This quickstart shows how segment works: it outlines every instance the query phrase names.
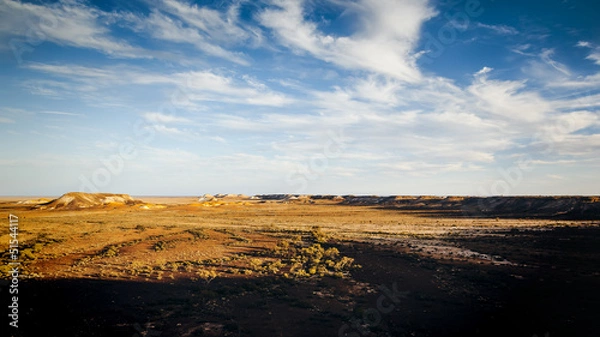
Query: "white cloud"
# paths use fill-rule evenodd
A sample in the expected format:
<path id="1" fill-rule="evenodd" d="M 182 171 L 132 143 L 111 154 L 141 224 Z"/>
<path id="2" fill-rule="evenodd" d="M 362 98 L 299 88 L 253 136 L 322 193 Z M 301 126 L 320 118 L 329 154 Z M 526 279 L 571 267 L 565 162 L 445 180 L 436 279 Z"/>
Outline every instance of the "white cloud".
<path id="1" fill-rule="evenodd" d="M 107 80 L 114 81 L 118 80 L 120 76 L 113 71 L 106 69 L 91 67 L 87 67 L 75 65 L 55 65 L 39 63 L 28 63 L 27 68 L 66 77 L 75 78 L 79 77 L 84 78 L 90 78 L 96 80 Z"/>
<path id="2" fill-rule="evenodd" d="M 492 69 L 486 67 L 476 74 L 474 82 L 468 87 L 468 91 L 478 99 L 476 103 L 479 108 L 502 119 L 506 118 L 526 122 L 538 122 L 544 119 L 547 113 L 553 110 L 551 107 L 536 91 L 527 91 L 526 82 L 522 81 L 510 81 L 488 80 L 487 75 Z"/>
<path id="3" fill-rule="evenodd" d="M 34 112 L 27 110 L 17 108 L 5 107 L 0 107 L 0 123 L 5 124 L 10 124 L 21 123 L 25 121 L 25 120 L 29 120 L 36 116 Z M 13 130 L 9 130 L 9 132 L 17 132 Z"/>
<path id="4" fill-rule="evenodd" d="M 90 88 L 94 91 L 119 85 L 140 85 L 161 84 L 175 86 L 184 94 L 185 100 L 193 102 L 208 101 L 251 105 L 280 107 L 291 103 L 295 100 L 283 94 L 272 90 L 265 84 L 255 80 L 249 82 L 247 76 L 238 79 L 217 74 L 208 70 L 200 71 L 177 72 L 168 74 L 164 74 L 152 72 L 145 72 L 136 68 L 123 66 L 100 68 L 33 63 L 28 65 L 28 68 L 66 78 L 76 83 L 84 83 L 83 89 Z M 67 85 L 69 90 L 77 91 L 81 90 L 79 85 Z M 183 104 L 186 102 L 177 102 Z"/>
<path id="5" fill-rule="evenodd" d="M 165 11 L 176 16 L 189 25 L 198 29 L 204 33 L 210 40 L 222 44 L 226 44 L 241 43 L 252 39 L 259 40 L 262 38 L 259 32 L 256 36 L 256 30 L 250 31 L 241 26 L 239 22 L 239 3 L 234 3 L 225 11 L 219 11 L 205 7 L 200 7 L 197 5 L 175 0 L 164 0 L 162 3 Z"/>
<path id="6" fill-rule="evenodd" d="M 598 65 L 600 65 L 600 49 L 596 49 L 595 51 L 590 54 L 587 58 L 588 59 L 593 61 Z"/>
<path id="7" fill-rule="evenodd" d="M 144 119 L 150 122 L 155 123 L 189 123 L 190 121 L 189 119 L 182 117 L 155 112 L 149 112 L 142 115 Z"/>
<path id="8" fill-rule="evenodd" d="M 587 41 L 579 41 L 576 45 L 577 47 L 588 48 L 592 50 L 591 53 L 585 58 L 593 61 L 598 65 L 600 65 L 600 47 L 596 46 L 595 46 L 591 43 Z"/>
<path id="9" fill-rule="evenodd" d="M 209 55 L 225 59 L 243 65 L 249 65 L 249 63 L 244 57 L 242 53 L 237 53 L 224 49 L 219 45 L 211 42 L 201 34 L 197 28 L 188 27 L 184 27 L 180 21 L 176 20 L 155 10 L 146 18 L 135 18 L 139 30 L 147 31 L 151 34 L 153 38 L 179 43 L 187 43 L 208 54 Z"/>
<path id="10" fill-rule="evenodd" d="M 268 8 L 260 14 L 259 19 L 263 26 L 270 28 L 282 43 L 296 51 L 307 52 L 320 59 L 350 69 L 365 70 L 393 77 L 406 82 L 417 82 L 423 78 L 415 63 L 418 56 L 412 51 L 419 38 L 421 24 L 436 14 L 426 1 L 414 0 L 362 0 L 347 9 L 356 12 L 361 29 L 350 36 L 335 36 L 322 33 L 316 23 L 304 20 L 304 1 L 290 0 L 275 0 L 270 3 L 277 8 Z"/>
<path id="11" fill-rule="evenodd" d="M 592 48 L 590 47 L 592 47 L 591 43 L 587 41 L 577 41 L 579 42 L 575 45 L 578 47 Z"/>
<path id="12" fill-rule="evenodd" d="M 441 174 L 447 172 L 467 172 L 481 169 L 480 167 L 467 165 L 463 162 L 456 162 L 436 163 L 417 161 L 403 161 L 399 162 L 391 162 L 383 163 L 377 166 L 385 171 L 389 175 L 397 175 L 400 173 L 405 173 L 411 176 L 422 177 L 427 177 Z"/>
<path id="13" fill-rule="evenodd" d="M 51 11 L 88 10 L 88 15 L 68 13 L 92 28 L 80 36 L 96 37 L 98 45 L 87 44 L 76 34 L 60 40 L 62 45 L 100 49 L 100 43 L 122 43 L 111 36 L 109 24 L 118 24 L 123 29 L 132 28 L 144 46 L 160 42 L 164 50 L 174 49 L 184 58 L 201 54 L 184 62 L 143 61 L 132 67 L 129 60 L 103 59 L 104 66 L 85 66 L 53 60 L 23 65 L 27 78 L 16 87 L 47 98 L 63 98 L 43 106 L 47 113 L 67 116 L 73 105 L 95 103 L 122 105 L 110 112 L 125 124 L 140 116 L 148 129 L 175 146 L 162 148 L 140 147 L 140 157 L 127 165 L 145 178 L 166 175 L 165 190 L 183 179 L 175 168 L 185 167 L 184 180 L 221 184 L 223 175 L 239 180 L 238 186 L 284 179 L 289 173 L 323 156 L 332 132 L 345 141 L 340 155 L 329 159 L 327 169 L 317 176 L 329 179 L 318 186 L 333 186 L 332 177 L 353 177 L 353 180 L 340 180 L 340 186 L 372 179 L 379 190 L 389 188 L 389 177 L 455 175 L 467 172 L 457 180 L 467 184 L 475 173 L 488 174 L 507 161 L 529 154 L 548 166 L 580 163 L 599 156 L 600 144 L 595 133 L 599 126 L 600 74 L 579 75 L 555 59 L 554 49 L 542 49 L 537 41 L 520 45 L 516 36 L 513 51 L 527 57 L 526 80 L 512 80 L 506 68 L 496 64 L 480 69 L 466 85 L 463 78 L 453 80 L 421 72 L 414 62 L 419 56 L 414 50 L 420 36 L 421 24 L 436 14 L 424 0 L 379 0 L 330 1 L 330 6 L 340 6 L 344 22 L 353 22 L 342 30 L 316 18 L 320 13 L 310 12 L 312 1 L 268 0 L 253 10 L 256 15 L 244 23 L 239 12 L 248 2 L 236 2 L 218 10 L 183 0 L 164 0 L 146 13 L 105 13 L 73 1 L 44 6 L 11 2 L 37 13 L 43 6 Z M 287 49 L 250 51 L 247 47 L 265 46 L 262 28 L 250 26 L 250 20 L 258 20 L 281 45 L 300 55 L 310 55 L 297 64 Z M 514 35 L 517 31 L 510 26 L 478 24 L 490 34 Z M 27 124 L 19 114 L 1 114 L 0 123 Z M 154 105 L 155 101 L 175 104 L 178 114 L 169 114 Z M 263 64 L 257 57 L 255 67 L 245 68 L 254 53 L 268 55 Z M 116 149 L 115 142 L 95 143 L 94 151 Z M 218 61 L 210 66 L 205 54 L 235 63 L 229 67 Z M 593 56 L 596 50 L 590 42 L 582 41 L 578 44 Z M 196 147 L 200 140 L 211 145 Z M 70 126 L 60 132 L 74 133 Z M 430 179 L 434 185 L 447 183 Z M 398 179 L 397 187 L 408 180 Z M 34 132 L 45 131 L 42 124 Z M 523 64 L 510 64 L 516 69 Z M 352 70 L 335 72 L 341 68 Z"/>
<path id="14" fill-rule="evenodd" d="M 381 103 L 386 105 L 395 106 L 401 104 L 401 99 L 397 92 L 403 89 L 403 85 L 396 80 L 385 78 L 378 78 L 371 76 L 368 77 L 363 79 L 358 79 L 355 84 L 353 89 L 355 94 L 358 97 L 372 102 Z"/>
<path id="15" fill-rule="evenodd" d="M 174 135 L 185 135 L 186 133 L 178 128 L 174 127 L 170 127 L 165 125 L 159 124 L 155 124 L 151 126 L 153 127 L 152 128 L 159 133 L 163 134 Z"/>
<path id="16" fill-rule="evenodd" d="M 486 29 L 491 30 L 496 33 L 502 35 L 515 35 L 519 34 L 518 30 L 512 27 L 505 25 L 490 25 L 481 23 L 477 23 L 477 27 Z"/>
<path id="17" fill-rule="evenodd" d="M 531 49 L 531 44 L 521 44 L 523 45 L 518 45 L 513 47 L 511 50 L 512 51 L 518 54 L 525 56 L 536 56 L 534 53 L 530 52 L 527 51 Z"/>
<path id="18" fill-rule="evenodd" d="M 68 112 L 60 111 L 51 111 L 45 110 L 47 111 L 39 111 L 39 113 L 44 114 L 56 115 L 65 116 L 81 116 L 82 114 Z"/>
<path id="19" fill-rule="evenodd" d="M 548 87 L 571 89 L 579 89 L 577 90 L 586 89 L 594 89 L 600 86 L 600 72 L 595 74 L 586 76 L 563 78 L 556 79 L 548 83 Z"/>
<path id="20" fill-rule="evenodd" d="M 554 99 L 552 103 L 558 109 L 565 111 L 571 111 L 583 109 L 600 109 L 600 94 L 595 94 L 592 92 L 578 92 L 574 94 L 570 94 L 563 98 Z"/>
<path id="21" fill-rule="evenodd" d="M 475 77 L 477 78 L 485 76 L 493 70 L 494 69 L 486 66 L 482 68 L 482 69 L 475 73 Z"/>
<path id="22" fill-rule="evenodd" d="M 244 28 L 238 24 L 238 5 L 232 5 L 226 13 L 174 0 L 165 0 L 146 17 L 138 14 L 119 12 L 108 13 L 77 1 L 60 1 L 54 4 L 39 5 L 10 0 L 0 0 L 0 15 L 3 19 L 0 23 L 0 35 L 18 36 L 22 38 L 23 51 L 31 51 L 38 45 L 47 41 L 62 45 L 96 50 L 113 57 L 130 58 L 154 58 L 173 59 L 173 53 L 166 51 L 153 51 L 134 46 L 128 42 L 114 37 L 111 25 L 116 24 L 133 29 L 136 33 L 145 32 L 154 38 L 173 42 L 190 44 L 209 55 L 225 59 L 243 65 L 250 65 L 244 53 L 227 50 L 222 45 L 243 43 L 249 46 L 258 46 L 262 44 L 262 32 L 256 27 Z M 178 55 L 178 61 L 184 61 L 183 55 Z M 165 15 L 161 9 L 173 16 Z"/>
<path id="23" fill-rule="evenodd" d="M 496 162 L 499 151 L 519 151 L 519 141 L 530 138 L 541 126 L 550 124 L 555 111 L 549 107 L 551 103 L 527 87 L 527 82 L 490 80 L 493 69 L 486 67 L 476 73 L 471 85 L 463 88 L 444 78 L 425 78 L 418 84 L 409 84 L 393 78 L 373 75 L 353 78 L 343 87 L 335 87 L 327 91 L 309 91 L 307 99 L 302 102 L 273 91 L 263 82 L 253 76 L 224 74 L 209 70 L 181 72 L 166 74 L 148 72 L 142 73 L 134 68 L 77 68 L 36 64 L 35 69 L 56 74 L 63 77 L 94 82 L 118 84 L 126 78 L 128 84 L 162 84 L 181 87 L 190 103 L 217 102 L 228 104 L 261 104 L 268 107 L 290 106 L 290 111 L 267 110 L 260 114 L 202 114 L 202 121 L 212 129 L 208 137 L 225 134 L 238 140 L 245 135 L 250 136 L 290 165 L 300 165 L 323 151 L 323 137 L 329 130 L 345 129 L 347 146 L 337 162 L 332 160 L 328 173 L 340 176 L 357 174 L 368 167 L 386 174 L 396 171 L 416 176 L 429 176 L 445 172 L 479 171 Z M 185 122 L 185 118 L 148 111 L 142 116 L 151 123 L 157 133 L 178 138 L 194 137 L 191 132 L 172 125 Z M 271 161 L 263 158 L 255 158 L 246 153 L 252 166 Z M 591 121 L 568 130 L 566 136 L 588 125 Z M 358 160 L 366 153 L 373 154 L 370 162 Z M 579 121 L 592 116 L 580 114 L 570 116 Z M 276 172 L 284 177 L 287 173 L 280 164 Z M 298 114 L 292 113 L 301 107 L 303 112 Z"/>
<path id="24" fill-rule="evenodd" d="M 587 158 L 598 158 L 598 154 L 600 153 L 600 134 L 585 135 L 577 134 L 569 134 L 559 138 L 552 144 L 552 150 L 561 156 Z"/>
<path id="25" fill-rule="evenodd" d="M 549 120 L 548 126 L 546 131 L 554 136 L 563 134 L 564 135 L 573 133 L 591 126 L 600 125 L 598 114 L 587 111 L 574 111 L 576 112 L 564 113 L 555 116 Z"/>
<path id="26" fill-rule="evenodd" d="M 271 134 L 282 135 L 272 145 L 272 150 L 293 161 L 305 162 L 316 155 L 322 155 L 324 145 L 329 140 L 324 135 L 343 129 L 345 149 L 338 159 L 341 165 L 380 165 L 384 165 L 396 159 L 398 153 L 409 154 L 414 165 L 413 170 L 416 175 L 422 169 L 428 168 L 427 174 L 434 174 L 436 168 L 462 167 L 467 170 L 481 170 L 481 165 L 493 163 L 496 159 L 495 153 L 513 146 L 511 138 L 519 135 L 504 137 L 503 132 L 507 122 L 499 121 L 495 115 L 483 114 L 476 108 L 467 111 L 459 106 L 471 106 L 475 98 L 442 80 L 432 81 L 426 86 L 389 92 L 387 99 L 381 100 L 376 93 L 369 95 L 356 89 L 369 85 L 388 85 L 372 79 L 358 79 L 352 83 L 356 86 L 334 89 L 328 92 L 314 92 L 310 105 L 316 107 L 321 114 L 287 115 L 283 113 L 263 115 L 259 117 L 245 118 L 238 116 L 216 116 L 215 125 L 226 130 L 266 135 Z M 430 105 L 426 111 L 408 110 L 402 104 L 410 105 L 428 97 Z M 396 96 L 409 96 L 398 106 Z M 365 153 L 369 154 L 369 160 L 365 159 Z M 419 91 L 415 96 L 413 90 Z"/>
<path id="27" fill-rule="evenodd" d="M 0 0 L 0 15 L 3 19 L 0 23 L 0 34 L 23 37 L 32 50 L 38 44 L 48 41 L 61 45 L 92 49 L 112 56 L 130 58 L 149 58 L 149 54 L 142 49 L 131 45 L 125 41 L 112 38 L 110 30 L 104 22 L 102 18 L 108 14 L 75 1 L 61 1 L 57 3 L 44 5 L 8 0 Z"/>
<path id="28" fill-rule="evenodd" d="M 263 83 L 259 88 L 256 83 L 250 84 L 246 81 L 237 81 L 233 78 L 219 75 L 209 71 L 194 71 L 190 72 L 175 74 L 176 81 L 184 84 L 183 89 L 191 101 L 216 101 L 230 103 L 271 106 L 282 106 L 292 103 L 292 99 L 283 94 L 272 91 Z"/>
<path id="29" fill-rule="evenodd" d="M 178 116 L 165 114 L 156 112 L 149 112 L 142 114 L 142 117 L 148 122 L 152 124 L 146 127 L 154 129 L 153 130 L 160 134 L 174 136 L 184 136 L 189 137 L 194 136 L 186 130 L 183 130 L 177 127 L 172 126 L 168 126 L 168 124 L 189 124 L 193 122 L 186 118 Z"/>
<path id="30" fill-rule="evenodd" d="M 565 65 L 552 59 L 551 57 L 554 53 L 554 49 L 544 49 L 541 54 L 540 56 L 543 62 L 551 66 L 551 67 L 567 76 L 568 76 L 572 75 Z"/>
<path id="31" fill-rule="evenodd" d="M 215 125 L 227 129 L 237 131 L 250 131 L 255 132 L 268 131 L 269 129 L 267 126 L 260 122 L 255 120 L 251 120 L 243 117 L 225 114 L 226 115 L 221 115 L 213 121 L 213 125 Z M 282 129 L 286 128 L 283 125 Z"/>

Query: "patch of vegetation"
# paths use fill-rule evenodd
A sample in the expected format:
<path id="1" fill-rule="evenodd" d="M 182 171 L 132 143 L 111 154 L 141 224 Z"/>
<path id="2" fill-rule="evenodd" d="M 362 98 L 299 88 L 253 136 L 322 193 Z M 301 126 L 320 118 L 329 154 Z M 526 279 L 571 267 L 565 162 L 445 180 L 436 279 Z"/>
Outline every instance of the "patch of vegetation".
<path id="1" fill-rule="evenodd" d="M 189 229 L 184 231 L 189 234 L 193 235 L 194 239 L 199 240 L 205 240 L 209 238 L 209 235 L 206 234 L 203 229 L 195 228 L 193 229 Z"/>
<path id="2" fill-rule="evenodd" d="M 48 233 L 41 233 L 36 239 L 36 243 L 43 245 L 43 246 L 48 245 L 54 243 L 60 243 L 65 241 L 65 239 L 64 238 L 60 238 L 50 237 Z"/>
<path id="3" fill-rule="evenodd" d="M 116 245 L 111 245 L 104 247 L 98 254 L 98 256 L 106 258 L 114 257 L 118 256 L 119 252 L 119 247 Z"/>
<path id="4" fill-rule="evenodd" d="M 311 234 L 313 241 L 320 243 L 325 243 L 328 241 L 329 237 L 319 226 L 314 226 L 311 231 Z"/>
<path id="5" fill-rule="evenodd" d="M 170 240 L 160 240 L 156 242 L 153 246 L 154 251 L 159 252 L 159 251 L 163 251 L 168 249 L 172 249 L 176 247 L 176 243 L 182 240 L 177 239 L 174 239 Z"/>
<path id="6" fill-rule="evenodd" d="M 214 267 L 209 269 L 199 269 L 196 273 L 197 276 L 208 284 L 213 280 L 219 276 L 219 274 Z"/>
<path id="7" fill-rule="evenodd" d="M 230 238 L 234 240 L 234 243 L 228 245 L 234 245 L 237 243 L 250 243 L 253 241 L 252 240 L 242 236 L 228 229 L 215 229 L 215 231 L 225 234 L 231 235 L 230 236 Z"/>
<path id="8" fill-rule="evenodd" d="M 269 254 L 276 258 L 273 260 L 262 261 L 258 259 L 249 260 L 251 269 L 258 272 L 278 275 L 282 275 L 287 278 L 301 278 L 317 276 L 320 277 L 328 276 L 335 277 L 346 277 L 353 268 L 360 268 L 360 266 L 354 263 L 354 259 L 346 256 L 342 256 L 337 248 L 333 247 L 325 248 L 319 243 L 313 243 L 308 246 L 300 239 L 296 238 L 292 240 L 281 240 L 277 245 Z"/>
<path id="9" fill-rule="evenodd" d="M 141 239 L 135 239 L 137 240 L 133 240 L 105 246 L 97 255 L 96 253 L 96 257 L 103 258 L 108 258 L 118 256 L 120 252 L 120 248 L 134 245 L 142 241 Z"/>
<path id="10" fill-rule="evenodd" d="M 168 243 L 164 241 L 159 241 L 154 244 L 153 249 L 158 252 L 158 251 L 162 251 L 167 249 Z"/>
<path id="11" fill-rule="evenodd" d="M 354 263 L 354 259 L 346 256 L 341 256 L 338 249 L 334 247 L 325 249 L 319 243 L 315 243 L 308 247 L 292 247 L 287 244 L 287 250 L 281 248 L 280 253 L 286 263 L 291 265 L 289 272 L 293 277 L 309 277 L 317 275 L 321 277 L 326 276 L 343 277 L 348 274 L 352 267 L 358 267 Z"/>
<path id="12" fill-rule="evenodd" d="M 143 276 L 150 277 L 153 271 L 152 267 L 150 267 L 150 266 L 137 261 L 133 261 L 127 269 L 128 272 L 133 276 Z"/>
<path id="13" fill-rule="evenodd" d="M 236 241 L 238 242 L 245 243 L 251 243 L 252 241 L 252 240 L 242 236 L 238 235 L 232 235 L 231 238 Z"/>
<path id="14" fill-rule="evenodd" d="M 21 251 L 21 257 L 27 260 L 35 260 L 36 258 L 35 254 L 33 253 L 35 252 L 34 250 L 30 248 L 26 248 Z"/>
<path id="15" fill-rule="evenodd" d="M 21 268 L 21 275 L 28 275 L 29 265 L 30 263 L 38 259 L 44 247 L 54 243 L 59 243 L 65 241 L 64 239 L 55 238 L 49 237 L 49 233 L 42 233 L 32 241 L 27 240 L 26 243 L 22 244 L 18 251 L 18 256 L 19 262 L 23 264 Z M 8 261 L 13 257 L 8 249 L 0 253 L 1 260 Z M 2 267 L 0 267 L 0 279 L 5 273 L 8 274 L 12 268 L 7 263 Z M 25 231 L 21 231 L 22 234 Z M 49 255 L 44 256 L 48 257 Z"/>

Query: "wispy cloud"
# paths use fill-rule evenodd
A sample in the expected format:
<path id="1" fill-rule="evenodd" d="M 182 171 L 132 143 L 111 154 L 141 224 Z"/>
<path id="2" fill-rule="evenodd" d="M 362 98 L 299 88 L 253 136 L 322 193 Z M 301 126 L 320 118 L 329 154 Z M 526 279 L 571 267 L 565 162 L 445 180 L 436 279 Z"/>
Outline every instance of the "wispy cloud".
<path id="1" fill-rule="evenodd" d="M 587 57 L 587 59 L 594 61 L 597 65 L 600 65 L 600 47 L 593 44 L 587 41 L 577 41 L 579 42 L 575 45 L 578 47 L 587 48 L 591 49 L 590 53 Z"/>
<path id="2" fill-rule="evenodd" d="M 149 112 L 143 114 L 143 118 L 148 121 L 154 123 L 189 123 L 190 121 L 189 119 L 182 117 L 155 112 Z"/>
<path id="3" fill-rule="evenodd" d="M 523 44 L 512 47 L 510 50 L 518 54 L 526 56 L 533 56 L 533 57 L 537 56 L 536 54 L 530 51 L 530 50 L 532 46 L 531 44 Z"/>
<path id="4" fill-rule="evenodd" d="M 189 44 L 211 56 L 225 59 L 243 65 L 249 65 L 249 62 L 244 57 L 243 53 L 229 51 L 217 44 L 209 42 L 210 40 L 203 36 L 197 28 L 193 27 L 185 27 L 181 21 L 172 18 L 156 10 L 154 10 L 147 18 L 143 17 L 134 17 L 138 30 L 144 31 L 150 34 L 153 38 L 171 42 Z"/>
<path id="5" fill-rule="evenodd" d="M 519 34 L 519 31 L 513 27 L 505 25 L 494 25 L 484 24 L 480 22 L 479 21 L 476 25 L 477 27 L 482 28 L 493 31 L 495 33 L 501 35 L 515 35 Z"/>
<path id="6" fill-rule="evenodd" d="M 600 65 L 600 50 L 596 50 L 587 57 L 587 59 L 594 61 L 596 64 Z"/>
<path id="7" fill-rule="evenodd" d="M 241 80 L 221 75 L 208 71 L 194 71 L 174 75 L 177 81 L 186 84 L 184 88 L 190 100 L 195 101 L 212 101 L 241 104 L 272 106 L 283 106 L 292 103 L 293 100 L 285 95 L 271 90 L 264 84 L 257 85 L 258 82 L 250 83 L 246 80 Z"/>
<path id="8" fill-rule="evenodd" d="M 76 83 L 82 83 L 97 90 L 111 87 L 115 85 L 145 85 L 158 84 L 169 85 L 179 88 L 184 94 L 187 100 L 194 102 L 209 101 L 264 106 L 282 106 L 292 103 L 294 100 L 286 95 L 270 89 L 267 85 L 256 80 L 250 81 L 248 77 L 237 78 L 218 74 L 210 71 L 193 71 L 164 74 L 155 72 L 144 72 L 134 67 L 120 67 L 98 68 L 78 66 L 52 65 L 35 63 L 27 66 L 31 69 L 51 74 L 68 79 Z M 70 90 L 81 90 L 80 86 L 69 86 Z"/>
<path id="9" fill-rule="evenodd" d="M 540 57 L 544 63 L 548 64 L 549 65 L 558 71 L 562 73 L 567 76 L 571 75 L 569 71 L 565 65 L 552 59 L 551 57 L 554 53 L 554 49 L 544 49 L 541 54 Z"/>
<path id="10" fill-rule="evenodd" d="M 65 116 L 82 116 L 82 114 L 76 113 L 67 112 L 61 111 L 39 111 L 40 114 L 60 115 Z"/>
<path id="11" fill-rule="evenodd" d="M 600 86 L 600 72 L 594 74 L 585 76 L 572 76 L 560 78 L 554 78 L 554 80 L 547 83 L 548 86 L 554 88 L 561 88 L 575 90 L 583 90 L 581 89 L 587 90 L 577 95 L 581 98 L 593 94 L 593 90 L 599 86 Z"/>
<path id="12" fill-rule="evenodd" d="M 159 124 L 155 124 L 151 127 L 159 133 L 163 134 L 172 135 L 183 135 L 186 133 L 180 129 L 176 127 L 171 127 L 164 125 Z"/>
<path id="13" fill-rule="evenodd" d="M 492 70 L 489 68 L 484 68 L 476 74 L 474 83 L 468 87 L 469 92 L 478 98 L 478 107 L 484 111 L 496 115 L 497 117 L 518 120 L 524 122 L 534 122 L 542 120 L 552 109 L 550 105 L 537 93 L 533 91 L 528 91 L 524 81 L 511 81 L 489 80 L 488 73 Z"/>
<path id="14" fill-rule="evenodd" d="M 401 1 L 381 0 L 362 0 L 347 6 L 347 11 L 355 13 L 360 26 L 356 32 L 349 36 L 336 36 L 321 32 L 316 23 L 304 20 L 304 1 L 288 0 L 271 1 L 271 6 L 260 13 L 259 18 L 262 25 L 272 30 L 283 44 L 299 52 L 307 52 L 320 59 L 350 69 L 365 70 L 394 77 L 407 82 L 418 82 L 422 76 L 416 65 L 417 54 L 412 51 L 419 38 L 421 25 L 437 13 L 424 1 L 405 0 Z"/>
<path id="15" fill-rule="evenodd" d="M 36 114 L 31 111 L 24 109 L 15 108 L 9 107 L 0 107 L 0 124 L 15 124 L 20 123 L 27 120 Z M 12 133 L 17 131 L 11 130 Z"/>
<path id="16" fill-rule="evenodd" d="M 142 114 L 142 118 L 150 124 L 145 126 L 146 128 L 150 128 L 156 132 L 164 135 L 173 136 L 192 137 L 193 135 L 189 132 L 177 126 L 173 126 L 173 124 L 184 124 L 188 125 L 192 123 L 190 119 L 179 116 L 155 112 L 150 112 Z"/>
<path id="17" fill-rule="evenodd" d="M 162 8 L 165 11 L 177 17 L 190 26 L 196 28 L 206 35 L 206 39 L 222 45 L 230 45 L 247 42 L 251 45 L 255 45 L 262 39 L 262 35 L 258 29 L 254 28 L 245 27 L 240 23 L 239 16 L 239 12 L 240 4 L 235 2 L 228 7 L 226 11 L 219 11 L 205 7 L 200 6 L 182 1 L 172 0 L 164 0 Z"/>
<path id="18" fill-rule="evenodd" d="M 578 41 L 576 45 L 578 47 L 584 47 L 591 48 L 591 46 L 592 46 L 590 42 L 586 41 Z"/>
<path id="19" fill-rule="evenodd" d="M 32 3 L 26 3 L 10 0 L 0 0 L 0 14 L 3 19 L 0 25 L 0 34 L 5 35 L 19 36 L 23 38 L 34 36 L 42 42 L 47 41 L 62 45 L 92 49 L 115 57 L 136 58 L 146 58 L 150 55 L 142 49 L 131 45 L 127 42 L 112 37 L 111 32 L 104 19 L 107 14 L 97 9 L 85 5 L 76 1 L 63 1 L 52 4 L 39 5 Z"/>
<path id="20" fill-rule="evenodd" d="M 521 20 L 518 26 L 472 22 L 468 24 L 442 16 L 430 26 L 425 23 L 439 13 L 433 8 L 439 2 L 415 0 L 333 0 L 319 3 L 311 0 L 283 0 L 208 2 L 185 0 L 144 1 L 137 6 L 114 6 L 69 0 L 48 3 L 0 0 L 0 38 L 27 39 L 32 32 L 42 37 L 39 55 L 4 72 L 8 86 L 0 106 L 1 142 L 11 145 L 0 149 L 5 158 L 31 152 L 21 146 L 35 147 L 31 136 L 53 143 L 55 152 L 42 159 L 19 160 L 3 167 L 2 177 L 22 175 L 27 164 L 64 174 L 58 184 L 70 186 L 69 177 L 55 156 L 73 164 L 71 175 L 78 176 L 83 169 L 95 170 L 99 156 L 118 152 L 125 141 L 135 143 L 138 156 L 127 163 L 118 187 L 172 193 L 196 193 L 198 189 L 232 187 L 237 194 L 240 187 L 258 192 L 270 191 L 289 192 L 292 187 L 284 180 L 290 173 L 307 171 L 318 180 L 310 190 L 333 188 L 330 192 L 346 189 L 350 193 L 373 191 L 393 192 L 411 185 L 418 194 L 425 191 L 420 184 L 431 184 L 433 192 L 470 193 L 470 186 L 497 176 L 498 169 L 528 155 L 545 170 L 529 180 L 548 182 L 548 172 L 568 176 L 566 168 L 575 167 L 589 175 L 600 154 L 600 95 L 599 48 L 584 33 L 559 43 L 548 37 L 556 28 L 533 29 Z M 446 28 L 461 30 L 437 60 L 439 67 L 418 62 L 424 29 L 434 29 L 446 18 Z M 485 45 L 461 43 L 479 33 L 485 34 Z M 340 152 L 324 159 L 326 148 L 334 139 Z M 144 143 L 136 131 L 156 134 L 151 143 Z M 310 166 L 326 160 L 327 168 L 316 172 Z M 583 48 L 573 55 L 565 46 Z M 574 55 L 582 58 L 579 63 L 572 62 Z M 62 126 L 60 120 L 73 121 Z"/>

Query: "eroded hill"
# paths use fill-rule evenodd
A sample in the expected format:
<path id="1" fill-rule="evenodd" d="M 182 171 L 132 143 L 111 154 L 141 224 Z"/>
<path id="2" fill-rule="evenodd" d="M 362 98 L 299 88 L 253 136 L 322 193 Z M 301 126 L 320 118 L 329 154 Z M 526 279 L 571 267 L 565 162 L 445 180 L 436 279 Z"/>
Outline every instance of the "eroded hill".
<path id="1" fill-rule="evenodd" d="M 49 210 L 75 210 L 85 208 L 90 208 L 110 205 L 113 206 L 117 206 L 134 205 L 142 203 L 142 202 L 133 198 L 127 194 L 95 193 L 70 192 L 65 194 L 58 198 L 43 204 L 36 205 L 35 208 Z"/>

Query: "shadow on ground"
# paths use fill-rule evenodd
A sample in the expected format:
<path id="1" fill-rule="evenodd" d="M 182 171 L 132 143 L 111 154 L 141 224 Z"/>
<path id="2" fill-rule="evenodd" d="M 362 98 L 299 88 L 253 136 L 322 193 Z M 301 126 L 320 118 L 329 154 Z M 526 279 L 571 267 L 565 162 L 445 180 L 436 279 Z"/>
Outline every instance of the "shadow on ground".
<path id="1" fill-rule="evenodd" d="M 338 245 L 341 252 L 356 259 L 363 267 L 345 279 L 328 278 L 299 281 L 268 277 L 236 278 L 218 278 L 209 284 L 202 281 L 183 280 L 158 282 L 140 282 L 109 280 L 68 279 L 56 280 L 22 280 L 19 286 L 19 330 L 11 329 L 4 336 L 242 336 L 504 336 L 597 336 L 600 329 L 600 273 L 600 228 L 565 228 L 550 230 L 512 230 L 498 235 L 456 236 L 444 238 L 447 242 L 476 251 L 500 255 L 517 264 L 513 265 L 482 264 L 427 258 L 409 252 L 399 245 L 370 244 L 350 242 Z M 2 292 L 3 317 L 7 316 L 8 294 L 4 286 Z"/>

